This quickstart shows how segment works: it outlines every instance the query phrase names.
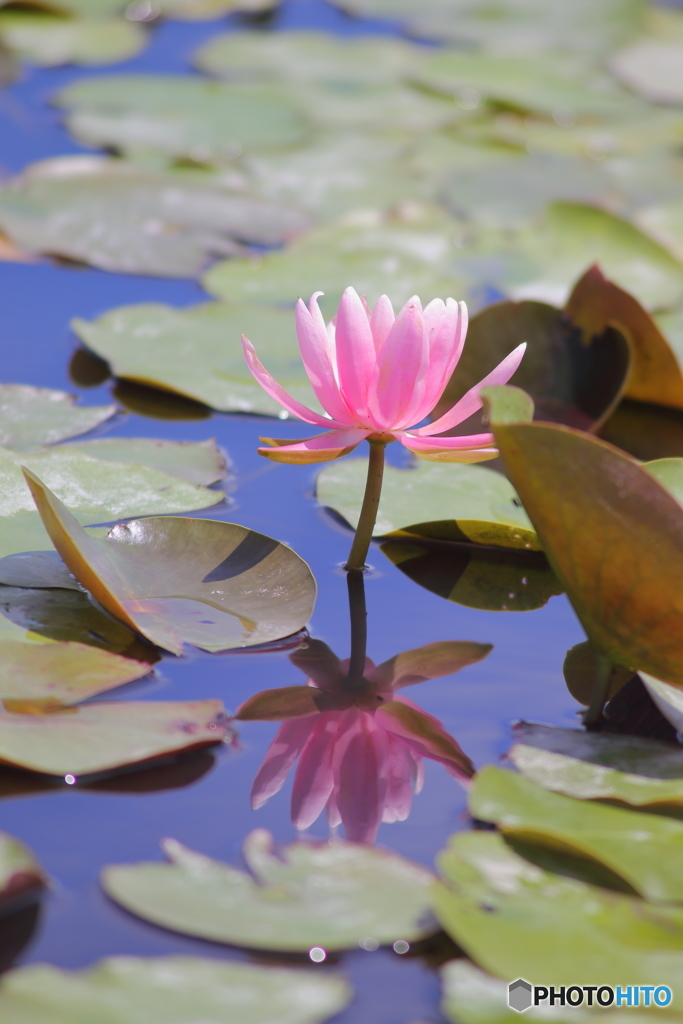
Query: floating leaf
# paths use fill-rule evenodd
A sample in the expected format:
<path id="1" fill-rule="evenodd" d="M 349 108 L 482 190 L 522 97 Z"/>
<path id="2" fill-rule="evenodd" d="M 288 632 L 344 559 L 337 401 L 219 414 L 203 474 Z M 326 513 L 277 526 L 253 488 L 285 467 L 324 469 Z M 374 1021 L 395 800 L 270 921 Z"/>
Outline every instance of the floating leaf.
<path id="1" fill-rule="evenodd" d="M 70 63 L 87 66 L 93 66 L 124 61 L 136 55 L 147 45 L 147 35 L 141 26 L 129 20 L 119 19 L 79 19 L 69 20 L 50 16 L 45 13 L 35 14 L 29 12 L 3 11 L 0 15 L 0 36 L 9 49 L 23 59 L 42 66 L 51 67 Z"/>
<path id="2" fill-rule="evenodd" d="M 320 408 L 309 384 L 301 359 L 291 312 L 243 305 L 230 306 L 218 303 L 207 303 L 181 310 L 152 303 L 120 307 L 106 313 L 93 323 L 77 319 L 71 324 L 79 338 L 100 357 L 107 360 L 116 376 L 188 396 L 221 411 L 253 412 L 268 415 L 286 415 L 279 404 L 267 395 L 248 371 L 241 346 L 241 335 L 245 334 L 257 345 L 267 368 L 298 400 L 315 408 Z"/>
<path id="3" fill-rule="evenodd" d="M 563 672 L 567 688 L 575 700 L 587 707 L 590 705 L 597 677 L 600 670 L 599 660 L 600 652 L 588 640 L 574 646 L 566 654 L 563 666 Z M 609 701 L 635 674 L 633 670 L 622 665 L 612 665 L 605 700 Z"/>
<path id="4" fill-rule="evenodd" d="M 185 20 L 189 21 L 209 19 L 214 19 L 224 14 L 235 12 L 250 14 L 258 14 L 267 12 L 277 5 L 277 0 L 160 0 L 158 6 L 163 15 L 174 20 Z"/>
<path id="5" fill-rule="evenodd" d="M 386 540 L 379 548 L 385 556 L 415 583 L 436 594 L 460 605 L 492 611 L 528 611 L 544 606 L 551 596 L 562 593 L 562 589 L 542 554 L 495 549 L 474 544 L 444 543 L 421 544 L 416 536 L 404 540 Z M 446 524 L 423 524 L 423 529 L 442 528 Z"/>
<path id="6" fill-rule="evenodd" d="M 263 200 L 225 186 L 219 178 L 191 170 L 160 171 L 100 156 L 80 155 L 42 161 L 31 166 L 0 191 L 0 228 L 25 249 L 85 262 L 109 271 L 190 278 L 199 274 L 211 255 L 226 256 L 244 252 L 242 241 L 268 245 L 278 244 L 309 225 L 308 216 L 295 209 Z"/>
<path id="7" fill-rule="evenodd" d="M 474 817 L 497 824 L 504 835 L 567 851 L 605 866 L 625 881 L 647 899 L 656 902 L 683 902 L 683 882 L 678 868 L 683 847 L 683 823 L 666 818 L 591 803 L 552 793 L 511 772 L 489 766 L 479 772 L 470 792 L 469 807 Z"/>
<path id="8" fill-rule="evenodd" d="M 575 985 L 578 979 L 598 979 L 605 984 L 651 984 L 655 976 L 658 984 L 669 984 L 676 1000 L 682 998 L 681 970 L 683 966 L 683 916 L 678 908 L 652 907 L 637 899 L 543 870 L 512 851 L 500 836 L 484 830 L 454 835 L 437 860 L 445 881 L 436 887 L 433 906 L 444 928 L 480 968 L 506 981 L 521 977 L 533 984 Z M 633 812 L 613 812 L 640 818 Z M 591 811 L 591 806 L 581 802 L 580 806 Z"/>
<path id="9" fill-rule="evenodd" d="M 168 1024 L 194 1024 L 200 1020 L 221 1024 L 318 1024 L 342 1010 L 351 999 L 351 987 L 340 977 L 301 970 L 178 956 L 139 958 L 121 956 L 105 959 L 85 970 L 70 972 L 44 964 L 22 967 L 5 974 L 0 985 L 0 1010 L 4 1024 L 87 1024 L 97 1019 L 112 1024 L 128 1024 L 135 1019 Z"/>
<path id="10" fill-rule="evenodd" d="M 175 75 L 127 74 L 81 79 L 57 93 L 52 102 L 68 111 L 66 125 L 75 137 L 88 145 L 113 148 L 123 153 L 158 151 L 174 158 L 187 158 L 199 162 L 230 160 L 244 152 L 296 144 L 305 138 L 307 129 L 296 105 L 280 89 L 262 85 L 236 85 L 207 81 L 198 77 Z"/>
<path id="11" fill-rule="evenodd" d="M 0 445 L 8 447 L 27 447 L 33 445 L 51 444 L 86 433 L 113 416 L 116 411 L 116 405 L 79 407 L 75 405 L 75 397 L 65 392 L 25 385 L 1 384 L 0 389 Z"/>
<path id="12" fill-rule="evenodd" d="M 41 867 L 28 847 L 12 836 L 4 832 L 0 832 L 0 916 L 12 909 L 17 898 L 25 897 L 29 892 L 41 889 L 46 885 L 47 879 Z"/>
<path id="13" fill-rule="evenodd" d="M 230 466 L 212 438 L 202 442 L 181 442 L 143 438 L 99 438 L 95 440 L 72 443 L 67 446 L 69 450 L 78 450 L 101 461 L 137 463 L 164 473 L 191 484 L 207 486 L 223 479 Z"/>
<path id="14" fill-rule="evenodd" d="M 111 771 L 134 764 L 219 742 L 226 736 L 228 731 L 222 702 L 218 700 L 179 702 L 98 702 L 76 706 L 45 705 L 40 702 L 9 702 L 0 713 L 0 761 L 25 769 L 62 777 L 68 774 L 76 777 Z"/>
<path id="15" fill-rule="evenodd" d="M 614 74 L 628 86 L 652 102 L 679 104 L 683 103 L 683 41 L 679 40 L 672 41 L 649 39 L 643 39 L 612 57 L 610 67 Z"/>
<path id="16" fill-rule="evenodd" d="M 679 637 L 683 636 L 683 607 L 679 607 L 680 578 L 683 573 L 683 512 L 678 502 L 644 469 L 609 444 L 563 426 L 526 422 L 528 397 L 514 388 L 487 390 L 491 421 L 498 446 L 511 479 L 538 534 L 551 566 L 564 586 L 582 624 L 593 644 L 616 664 L 632 666 L 674 683 L 683 684 L 683 651 Z M 525 408 L 517 412 L 511 407 L 517 399 Z"/>
<path id="17" fill-rule="evenodd" d="M 679 200 L 639 210 L 634 218 L 638 225 L 665 248 L 672 253 L 674 257 L 683 263 L 683 205 Z"/>
<path id="18" fill-rule="evenodd" d="M 683 777 L 676 780 L 666 780 L 654 779 L 589 763 L 576 758 L 516 743 L 507 754 L 514 767 L 526 778 L 547 790 L 583 800 L 607 800 L 629 805 L 656 809 L 683 805 Z"/>
<path id="19" fill-rule="evenodd" d="M 662 406 L 657 406 L 624 399 L 601 430 L 600 436 L 605 440 L 643 461 L 658 460 L 663 458 L 683 456 L 683 412 Z"/>
<path id="20" fill-rule="evenodd" d="M 3 41 L 0 38 L 0 88 L 10 84 L 20 75 L 20 69 L 12 53 L 6 47 Z"/>
<path id="21" fill-rule="evenodd" d="M 175 840 L 166 839 L 162 846 L 170 862 L 108 866 L 102 872 L 102 884 L 107 894 L 135 914 L 164 927 L 203 938 L 251 948 L 304 952 L 317 945 L 328 951 L 355 947 L 369 936 L 381 944 L 389 944 L 400 938 L 410 943 L 434 932 L 434 925 L 428 910 L 428 891 L 434 880 L 428 870 L 391 852 L 337 840 L 318 845 L 300 842 L 292 843 L 276 854 L 271 834 L 261 829 L 251 831 L 244 844 L 244 857 L 253 876 L 191 850 Z"/>
<path id="22" fill-rule="evenodd" d="M 29 588 L 54 588 L 81 591 L 80 585 L 70 573 L 55 551 L 36 551 L 13 554 L 0 559 L 0 584 L 10 587 Z"/>
<path id="23" fill-rule="evenodd" d="M 436 418 L 452 407 L 468 390 L 479 382 L 507 355 L 523 341 L 528 345 L 524 358 L 514 377 L 515 384 L 528 392 L 534 400 L 538 418 L 597 431 L 617 405 L 625 387 L 631 360 L 629 342 L 622 332 L 608 322 L 603 323 L 583 342 L 573 323 L 559 309 L 541 302 L 527 301 L 519 303 L 507 302 L 492 305 L 475 316 L 469 324 L 467 342 L 456 369 L 433 414 Z"/>
<path id="24" fill-rule="evenodd" d="M 156 645 L 180 655 L 186 642 L 211 651 L 248 647 L 283 638 L 300 631 L 310 617 L 315 602 L 316 584 L 308 566 L 291 548 L 245 527 L 213 520 L 152 517 L 116 526 L 103 538 L 89 536 L 58 498 L 31 471 L 23 470 L 52 542 L 70 570 L 103 608 Z"/>
<path id="25" fill-rule="evenodd" d="M 448 464 L 444 465 L 420 462 L 415 468 L 400 470 L 385 466 L 382 494 L 374 536 L 395 536 L 472 542 L 521 550 L 540 550 L 539 543 L 511 485 L 502 474 L 477 466 Z M 367 459 L 351 459 L 331 464 L 319 473 L 316 480 L 316 493 L 319 503 L 334 510 L 356 529 L 367 475 Z"/>

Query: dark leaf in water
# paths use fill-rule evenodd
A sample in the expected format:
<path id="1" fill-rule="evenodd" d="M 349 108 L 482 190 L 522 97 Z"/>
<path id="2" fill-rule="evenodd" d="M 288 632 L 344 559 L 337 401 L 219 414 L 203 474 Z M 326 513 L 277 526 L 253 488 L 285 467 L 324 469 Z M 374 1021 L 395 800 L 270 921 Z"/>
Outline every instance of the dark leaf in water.
<path id="1" fill-rule="evenodd" d="M 170 421 L 194 421 L 210 419 L 212 415 L 211 409 L 202 403 L 172 392 L 140 384 L 124 379 L 116 382 L 112 392 L 114 398 L 129 411 L 149 418 Z"/>
<path id="2" fill-rule="evenodd" d="M 404 540 L 386 540 L 379 548 L 401 571 L 420 586 L 449 600 L 464 606 L 494 611 L 528 611 L 544 606 L 550 597 L 562 593 L 563 589 L 541 553 L 498 549 L 471 544 L 421 543 L 413 538 Z"/>
<path id="3" fill-rule="evenodd" d="M 152 517 L 113 527 L 105 538 L 90 537 L 65 506 L 27 469 L 25 475 L 49 535 L 70 571 L 109 613 L 157 645 L 180 655 L 186 642 L 213 651 L 258 645 L 297 633 L 309 619 L 315 602 L 316 583 L 307 564 L 291 549 L 270 538 L 234 524 L 211 520 Z"/>
<path id="4" fill-rule="evenodd" d="M 41 904 L 36 900 L 32 900 L 29 905 L 0 918 L 0 974 L 4 974 L 12 965 L 32 939 L 39 924 L 41 913 Z"/>
<path id="5" fill-rule="evenodd" d="M 84 347 L 78 347 L 74 351 L 69 364 L 68 370 L 71 381 L 80 388 L 88 388 L 97 387 L 110 378 L 111 372 L 108 363 Z"/>
<path id="6" fill-rule="evenodd" d="M 675 409 L 645 403 L 623 400 L 600 430 L 600 435 L 604 440 L 621 448 L 640 460 L 647 461 L 671 457 L 683 457 L 683 413 Z"/>
<path id="7" fill-rule="evenodd" d="M 19 901 L 45 887 L 47 880 L 46 875 L 29 848 L 16 838 L 4 832 L 0 832 L 0 917 L 17 908 Z"/>
<path id="8" fill-rule="evenodd" d="M 32 588 L 70 590 L 81 591 L 81 587 L 54 550 L 17 553 L 0 558 L 0 584 L 4 587 Z M 0 591 L 7 600 L 7 591 Z"/>
<path id="9" fill-rule="evenodd" d="M 593 646 L 589 640 L 573 646 L 566 654 L 563 666 L 563 672 L 567 688 L 575 700 L 587 707 L 590 703 L 599 669 L 599 652 Z M 611 700 L 616 694 L 634 675 L 634 670 L 621 665 L 612 665 L 611 674 L 606 697 L 607 701 Z"/>

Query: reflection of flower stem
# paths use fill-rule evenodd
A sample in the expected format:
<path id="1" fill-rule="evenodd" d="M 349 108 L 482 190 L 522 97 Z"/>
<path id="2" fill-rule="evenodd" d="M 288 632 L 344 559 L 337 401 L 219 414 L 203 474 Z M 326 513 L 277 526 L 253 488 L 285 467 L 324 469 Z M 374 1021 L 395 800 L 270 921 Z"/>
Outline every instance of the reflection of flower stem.
<path id="1" fill-rule="evenodd" d="M 351 651 L 348 672 L 348 684 L 350 688 L 359 688 L 363 685 L 365 672 L 367 639 L 367 615 L 363 571 L 358 569 L 351 569 L 347 575 L 351 630 Z"/>
<path id="2" fill-rule="evenodd" d="M 364 567 L 375 524 L 380 499 L 384 467 L 384 451 L 387 442 L 369 438 L 370 453 L 366 486 L 360 515 L 348 561 L 345 566 L 349 570 L 358 570 Z"/>
<path id="3" fill-rule="evenodd" d="M 602 715 L 603 707 L 607 699 L 613 666 L 611 660 L 602 654 L 597 655 L 597 664 L 589 708 L 584 716 L 584 724 L 588 730 L 596 731 L 601 728 Z"/>

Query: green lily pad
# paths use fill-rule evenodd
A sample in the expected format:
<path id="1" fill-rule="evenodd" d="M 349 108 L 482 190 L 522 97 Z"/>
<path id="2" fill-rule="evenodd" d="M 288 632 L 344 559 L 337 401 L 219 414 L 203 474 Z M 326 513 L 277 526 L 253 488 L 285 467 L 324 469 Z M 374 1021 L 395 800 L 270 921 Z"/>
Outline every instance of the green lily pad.
<path id="1" fill-rule="evenodd" d="M 493 611 L 528 611 L 543 607 L 552 596 L 562 593 L 562 589 L 543 555 L 499 549 L 473 544 L 421 543 L 416 535 L 404 540 L 386 540 L 380 546 L 380 550 L 403 573 L 420 586 L 448 600 L 464 606 Z M 445 524 L 422 524 L 421 529 L 441 529 Z"/>
<path id="2" fill-rule="evenodd" d="M 182 311 L 157 303 L 119 307 L 92 322 L 76 319 L 71 324 L 79 338 L 94 352 L 109 363 L 115 376 L 190 397 L 220 411 L 248 412 L 287 418 L 288 414 L 254 380 L 245 363 L 240 336 L 245 333 L 255 345 L 261 359 L 278 381 L 299 400 L 313 408 L 320 409 L 303 368 L 296 337 L 293 314 L 289 311 L 242 305 L 230 306 L 218 303 L 205 303 Z"/>
<path id="3" fill-rule="evenodd" d="M 683 40 L 667 40 L 643 39 L 612 57 L 610 67 L 614 74 L 626 85 L 652 102 L 678 104 L 683 103 Z"/>
<path id="4" fill-rule="evenodd" d="M 53 97 L 53 103 L 67 111 L 66 124 L 71 133 L 81 142 L 93 146 L 114 148 L 118 151 L 131 154 L 156 151 L 175 158 L 187 158 L 201 162 L 232 160 L 243 152 L 292 145 L 303 141 L 308 130 L 296 104 L 280 89 L 264 85 L 235 85 L 179 75 L 129 74 L 82 79 L 61 90 Z"/>
<path id="5" fill-rule="evenodd" d="M 251 14 L 256 14 L 268 12 L 276 6 L 278 0 L 159 0 L 158 6 L 162 15 L 175 20 L 184 20 L 188 21 L 214 19 L 226 14 L 235 12 Z"/>
<path id="6" fill-rule="evenodd" d="M 481 969 L 506 981 L 521 977 L 533 984 L 575 985 L 578 979 L 594 979 L 606 984 L 649 984 L 668 984 L 679 1001 L 683 990 L 683 916 L 678 908 L 653 907 L 640 900 L 540 869 L 513 851 L 500 836 L 483 830 L 454 835 L 437 860 L 444 879 L 434 891 L 434 908 L 444 928 Z"/>
<path id="7" fill-rule="evenodd" d="M 271 833 L 259 828 L 248 835 L 244 847 L 244 856 L 251 875 L 189 849 L 178 842 L 167 838 L 162 846 L 170 862 L 106 866 L 100 879 L 107 894 L 131 912 L 164 927 L 206 939 L 252 948 L 304 952 L 317 945 L 328 951 L 355 947 L 367 937 L 385 945 L 400 939 L 411 942 L 432 934 L 436 927 L 428 910 L 428 892 L 435 878 L 428 870 L 391 852 L 339 840 L 317 845 L 301 842 L 291 843 L 276 854 Z"/>
<path id="8" fill-rule="evenodd" d="M 20 69 L 15 57 L 0 39 L 0 88 L 12 83 L 19 77 Z"/>
<path id="9" fill-rule="evenodd" d="M 647 899 L 654 902 L 683 902 L 683 884 L 679 870 L 680 856 L 683 849 L 683 823 L 663 817 L 595 804 L 550 792 L 514 773 L 490 766 L 479 772 L 470 791 L 469 808 L 474 817 L 497 824 L 503 834 L 554 848 L 559 848 L 607 867 Z"/>
<path id="10" fill-rule="evenodd" d="M 640 210 L 634 218 L 641 229 L 653 238 L 672 254 L 677 259 L 683 263 L 683 202 L 673 202 Z"/>
<path id="11" fill-rule="evenodd" d="M 595 686 L 595 681 L 600 671 L 600 651 L 593 646 L 589 640 L 573 646 L 567 652 L 563 665 L 563 673 L 566 685 L 573 698 L 586 707 L 590 705 Z M 635 675 L 634 670 L 625 666 L 612 664 L 606 693 L 605 700 L 610 701 Z"/>
<path id="12" fill-rule="evenodd" d="M 65 392 L 16 384 L 1 384 L 0 389 L 0 445 L 7 447 L 27 447 L 33 445 L 51 444 L 86 433 L 113 416 L 117 406 L 77 406 L 75 397 Z"/>
<path id="13" fill-rule="evenodd" d="M 0 582 L 3 586 L 25 588 L 52 588 L 72 590 L 81 592 L 80 585 L 70 573 L 55 551 L 35 551 L 33 552 L 24 552 L 6 556 L 0 559 Z"/>
<path id="14" fill-rule="evenodd" d="M 49 775 L 78 777 L 117 770 L 123 767 L 220 742 L 228 733 L 222 700 L 204 700 L 191 702 L 98 702 L 76 706 L 49 706 L 28 702 L 11 702 L 0 711 L 0 762 Z"/>
<path id="15" fill-rule="evenodd" d="M 620 451 L 602 441 L 563 426 L 526 422 L 528 396 L 514 388 L 484 390 L 495 438 L 510 477 L 537 532 L 551 566 L 564 587 L 591 642 L 614 663 L 643 670 L 672 683 L 683 684 L 680 643 L 683 627 L 677 598 L 683 566 L 683 510 L 677 500 L 662 487 L 649 472 Z M 524 400 L 524 411 L 516 414 L 508 409 L 512 399 Z M 505 406 L 504 415 L 498 407 L 501 401 Z"/>
<path id="16" fill-rule="evenodd" d="M 23 470 L 48 534 L 69 569 L 105 610 L 153 643 L 179 655 L 185 642 L 213 651 L 254 646 L 287 637 L 301 630 L 309 619 L 315 603 L 316 583 L 308 565 L 290 548 L 269 537 L 233 523 L 202 519 L 152 517 L 113 527 L 105 537 L 91 537 L 52 492 L 28 469 Z"/>
<path id="17" fill-rule="evenodd" d="M 164 473 L 191 484 L 205 486 L 218 482 L 225 477 L 230 465 L 225 456 L 218 448 L 214 439 L 198 442 L 179 442 L 147 438 L 99 438 L 94 440 L 72 443 L 67 446 L 70 451 L 78 450 L 101 461 L 137 463 Z"/>
<path id="18" fill-rule="evenodd" d="M 607 800 L 637 807 L 649 807 L 655 809 L 683 805 L 683 776 L 676 780 L 666 780 L 654 779 L 589 763 L 576 758 L 516 743 L 507 754 L 512 764 L 525 778 L 550 791 L 585 800 Z"/>
<path id="19" fill-rule="evenodd" d="M 469 325 L 467 341 L 461 359 L 433 414 L 435 418 L 447 411 L 523 341 L 528 346 L 521 364 L 514 376 L 515 383 L 533 397 L 539 419 L 560 422 L 597 432 L 617 405 L 626 385 L 631 363 L 630 345 L 626 335 L 613 326 L 605 326 L 601 333 L 585 343 L 572 323 L 561 310 L 541 302 L 528 301 L 520 303 L 506 302 L 492 305 L 473 317 Z M 458 429 L 473 433 L 471 423 Z"/>
<path id="20" fill-rule="evenodd" d="M 17 839 L 4 832 L 0 832 L 0 916 L 13 909 L 17 898 L 23 897 L 32 890 L 42 889 L 48 883 L 45 874 L 30 849 Z"/>
<path id="21" fill-rule="evenodd" d="M 269 245 L 278 244 L 307 227 L 310 218 L 297 209 L 270 202 L 225 185 L 219 177 L 185 169 L 158 170 L 100 156 L 82 155 L 51 159 L 34 164 L 0 190 L 0 228 L 24 249 L 88 263 L 109 271 L 175 277 L 197 277 L 211 256 L 233 255 L 244 252 L 243 241 Z"/>
<path id="22" fill-rule="evenodd" d="M 458 464 L 443 465 L 419 462 L 413 469 L 401 470 L 386 465 L 382 493 L 375 529 L 375 536 L 409 537 L 471 542 L 513 549 L 539 551 L 540 545 L 511 485 L 502 474 L 477 466 Z M 368 459 L 349 459 L 330 464 L 316 477 L 316 495 L 319 503 L 340 515 L 355 529 L 359 518 L 367 473 Z"/>
<path id="23" fill-rule="evenodd" d="M 128 1024 L 135 1019 L 168 1024 L 194 1024 L 200 1020 L 221 1024 L 319 1024 L 344 1008 L 351 999 L 351 988 L 341 977 L 300 970 L 180 956 L 138 958 L 121 956 L 106 959 L 85 970 L 72 972 L 41 964 L 18 968 L 4 975 L 0 988 L 0 1010 L 5 1024 L 90 1024 L 96 1019 L 112 1024 Z"/>
<path id="24" fill-rule="evenodd" d="M 107 19 L 66 19 L 28 12 L 0 11 L 0 37 L 10 50 L 22 59 L 41 66 L 50 67 L 66 64 L 76 64 L 86 66 L 95 66 L 127 60 L 143 50 L 147 43 L 147 34 L 141 26 L 131 21 L 117 18 Z"/>

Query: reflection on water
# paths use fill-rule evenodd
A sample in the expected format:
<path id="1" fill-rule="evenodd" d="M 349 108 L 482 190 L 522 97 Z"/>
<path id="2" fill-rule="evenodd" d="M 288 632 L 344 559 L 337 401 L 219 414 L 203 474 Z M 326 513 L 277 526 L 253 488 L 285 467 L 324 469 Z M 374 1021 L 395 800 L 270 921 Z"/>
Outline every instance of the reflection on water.
<path id="1" fill-rule="evenodd" d="M 410 812 L 413 794 L 422 789 L 424 757 L 439 762 L 454 779 L 464 782 L 474 775 L 473 763 L 439 721 L 395 690 L 450 674 L 487 656 L 492 645 L 458 641 L 435 642 L 397 655 L 378 666 L 366 656 L 367 624 L 363 572 L 354 571 L 347 573 L 351 627 L 351 657 L 341 661 L 325 643 L 311 638 L 289 657 L 308 677 L 305 685 L 263 691 L 248 700 L 239 710 L 236 718 L 254 720 L 283 720 L 256 776 L 250 797 L 255 810 L 281 789 L 290 771 L 297 762 L 291 800 L 291 819 L 297 829 L 307 829 L 325 809 L 331 828 L 343 823 L 348 840 L 372 844 L 381 822 L 405 821 Z"/>
<path id="2" fill-rule="evenodd" d="M 39 924 L 41 913 L 41 904 L 34 896 L 28 905 L 5 916 L 0 915 L 0 974 L 11 967 L 16 959 L 29 943 L 33 937 Z"/>

